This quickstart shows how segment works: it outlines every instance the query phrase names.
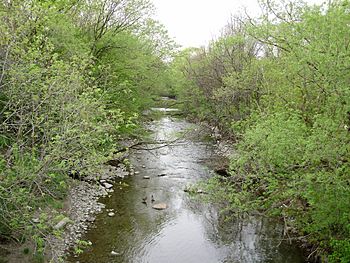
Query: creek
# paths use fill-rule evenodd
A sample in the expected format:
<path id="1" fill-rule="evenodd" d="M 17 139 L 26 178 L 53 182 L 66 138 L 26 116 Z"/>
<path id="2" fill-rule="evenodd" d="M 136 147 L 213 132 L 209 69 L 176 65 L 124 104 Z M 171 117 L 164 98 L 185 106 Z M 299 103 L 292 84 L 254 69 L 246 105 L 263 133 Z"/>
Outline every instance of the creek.
<path id="1" fill-rule="evenodd" d="M 219 162 L 224 157 L 219 155 L 217 146 L 214 142 L 204 139 L 203 131 L 196 133 L 200 127 L 167 114 L 168 110 L 160 109 L 164 114 L 161 118 L 152 122 L 148 127 L 152 132 L 152 139 L 157 143 L 145 146 L 146 149 L 132 150 L 129 159 L 135 168 L 136 174 L 117 181 L 114 186 L 114 193 L 109 197 L 101 200 L 106 206 L 106 211 L 98 215 L 94 224 L 87 233 L 84 239 L 92 241 L 92 245 L 77 257 L 70 256 L 67 262 L 94 263 L 105 263 L 110 262 L 129 263 L 205 263 L 228 262 L 275 262 L 292 263 L 305 262 L 301 250 L 296 246 L 286 241 L 282 241 L 283 227 L 277 222 L 259 217 L 233 218 L 227 221 L 217 206 L 203 201 L 197 195 L 193 196 L 183 191 L 186 187 L 199 181 L 213 176 L 212 166 L 213 162 Z M 165 203 L 168 207 L 164 210 L 155 210 L 151 206 L 159 202 Z M 113 209 L 114 216 L 108 216 L 109 209 Z M 173 141 L 168 145 L 160 144 L 165 141 Z M 152 203 L 152 195 L 155 199 Z"/>

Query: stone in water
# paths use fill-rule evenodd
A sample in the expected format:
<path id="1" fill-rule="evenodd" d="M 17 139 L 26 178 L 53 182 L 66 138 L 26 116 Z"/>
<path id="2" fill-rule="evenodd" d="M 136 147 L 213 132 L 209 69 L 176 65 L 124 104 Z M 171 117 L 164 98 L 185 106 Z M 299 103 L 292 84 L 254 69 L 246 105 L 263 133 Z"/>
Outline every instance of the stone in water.
<path id="1" fill-rule="evenodd" d="M 163 203 L 160 203 L 153 205 L 152 208 L 158 210 L 163 210 L 167 208 L 167 204 Z"/>

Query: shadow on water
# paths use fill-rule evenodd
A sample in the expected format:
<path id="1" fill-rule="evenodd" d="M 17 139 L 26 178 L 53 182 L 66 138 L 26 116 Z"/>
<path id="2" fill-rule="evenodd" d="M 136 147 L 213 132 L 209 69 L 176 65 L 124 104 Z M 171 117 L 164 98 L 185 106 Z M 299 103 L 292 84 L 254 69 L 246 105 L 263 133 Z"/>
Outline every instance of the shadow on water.
<path id="1" fill-rule="evenodd" d="M 93 245 L 78 257 L 70 257 L 69 262 L 91 263 L 118 262 L 180 263 L 184 262 L 197 263 L 234 262 L 274 262 L 293 263 L 304 262 L 301 251 L 295 246 L 280 241 L 282 230 L 281 226 L 265 219 L 253 217 L 243 219 L 237 218 L 226 222 L 215 206 L 191 198 L 182 190 L 189 184 L 210 176 L 210 170 L 205 166 L 209 161 L 220 158 L 215 153 L 215 146 L 209 142 L 201 141 L 199 136 L 193 136 L 198 128 L 194 125 L 180 119 L 165 116 L 150 125 L 155 141 L 173 141 L 173 144 L 162 147 L 158 144 L 148 145 L 148 148 L 157 148 L 152 150 L 138 150 L 131 153 L 130 159 L 138 174 L 124 179 L 115 185 L 115 191 L 111 197 L 103 200 L 106 205 L 106 209 L 114 209 L 115 217 L 109 217 L 106 212 L 99 215 L 94 225 L 86 234 L 85 239 L 91 240 Z M 159 211 L 152 209 L 152 203 L 165 202 L 169 207 L 165 210 Z M 175 140 L 179 133 L 192 134 L 181 139 Z M 116 251 L 119 255 L 111 255 L 111 251 Z M 146 204 L 142 203 L 143 198 L 147 198 Z M 128 187 L 118 187 L 126 183 Z M 148 175 L 151 179 L 142 179 Z M 151 201 L 152 194 L 155 200 Z M 161 174 L 166 176 L 157 176 Z"/>

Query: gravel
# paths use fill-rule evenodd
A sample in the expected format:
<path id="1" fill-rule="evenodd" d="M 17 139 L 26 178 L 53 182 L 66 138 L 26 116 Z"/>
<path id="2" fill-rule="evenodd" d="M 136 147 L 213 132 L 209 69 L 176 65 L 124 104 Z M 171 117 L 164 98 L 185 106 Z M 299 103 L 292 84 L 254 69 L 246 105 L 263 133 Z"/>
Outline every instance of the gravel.
<path id="1" fill-rule="evenodd" d="M 62 259 L 68 254 L 70 249 L 73 248 L 77 240 L 81 240 L 91 224 L 92 225 L 96 218 L 97 214 L 101 213 L 104 209 L 105 205 L 99 202 L 99 198 L 109 196 L 109 192 L 114 192 L 109 186 L 118 178 L 123 178 L 130 173 L 123 163 L 117 167 L 107 166 L 103 168 L 103 175 L 94 178 L 100 178 L 100 180 L 80 181 L 74 181 L 69 191 L 66 203 L 66 208 L 63 212 L 70 221 L 65 227 L 63 233 L 60 238 L 56 237 L 52 235 L 47 238 L 48 243 L 51 249 L 48 257 L 54 262 L 62 262 Z"/>

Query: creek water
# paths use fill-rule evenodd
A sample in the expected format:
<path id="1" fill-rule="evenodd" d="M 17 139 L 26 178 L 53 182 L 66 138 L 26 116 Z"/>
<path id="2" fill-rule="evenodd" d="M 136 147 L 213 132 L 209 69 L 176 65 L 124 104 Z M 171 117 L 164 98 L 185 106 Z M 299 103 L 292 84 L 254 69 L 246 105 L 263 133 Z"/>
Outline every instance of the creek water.
<path id="1" fill-rule="evenodd" d="M 67 262 L 94 263 L 105 263 L 109 262 L 128 263 L 205 263 L 228 262 L 275 262 L 292 263 L 305 262 L 301 251 L 294 245 L 282 240 L 283 229 L 277 222 L 257 217 L 225 219 L 216 206 L 202 201 L 198 198 L 194 198 L 184 191 L 187 185 L 212 176 L 210 165 L 213 161 L 219 162 L 222 157 L 217 154 L 216 145 L 196 133 L 199 127 L 184 120 L 165 115 L 158 120 L 152 122 L 149 127 L 152 132 L 152 138 L 158 143 L 131 152 L 130 160 L 138 173 L 116 182 L 112 196 L 102 200 L 107 209 L 114 209 L 115 216 L 109 217 L 106 211 L 98 215 L 97 219 L 84 238 L 92 241 L 92 245 L 77 257 L 70 256 Z M 161 211 L 153 209 L 152 205 L 159 202 L 167 203 L 167 209 Z M 162 145 L 163 141 L 173 141 L 168 145 Z M 182 139 L 177 139 L 181 133 L 185 134 Z M 118 255 L 112 255 L 110 251 L 115 251 Z M 143 178 L 148 175 L 150 179 Z M 155 201 L 151 201 L 153 195 Z M 146 204 L 142 201 L 146 198 Z"/>

